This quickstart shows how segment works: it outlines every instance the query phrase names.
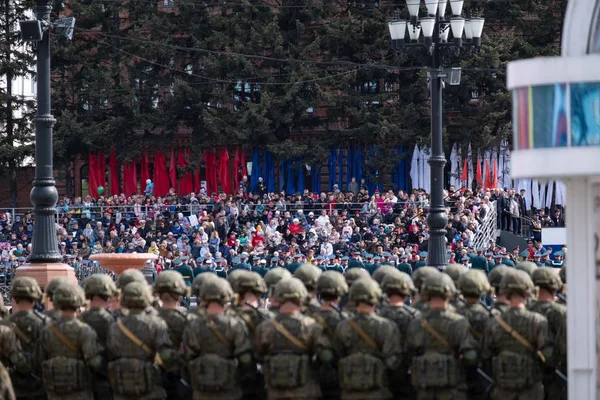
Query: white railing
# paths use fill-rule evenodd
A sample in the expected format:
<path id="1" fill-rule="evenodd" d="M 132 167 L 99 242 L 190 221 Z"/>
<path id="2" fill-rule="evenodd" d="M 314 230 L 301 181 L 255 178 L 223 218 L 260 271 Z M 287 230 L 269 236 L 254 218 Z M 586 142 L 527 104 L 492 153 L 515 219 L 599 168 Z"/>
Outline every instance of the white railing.
<path id="1" fill-rule="evenodd" d="M 490 240 L 496 240 L 497 236 L 497 214 L 496 201 L 488 203 L 490 207 L 481 224 L 479 229 L 474 238 L 473 243 L 474 247 L 477 248 L 485 247 L 489 244 Z"/>

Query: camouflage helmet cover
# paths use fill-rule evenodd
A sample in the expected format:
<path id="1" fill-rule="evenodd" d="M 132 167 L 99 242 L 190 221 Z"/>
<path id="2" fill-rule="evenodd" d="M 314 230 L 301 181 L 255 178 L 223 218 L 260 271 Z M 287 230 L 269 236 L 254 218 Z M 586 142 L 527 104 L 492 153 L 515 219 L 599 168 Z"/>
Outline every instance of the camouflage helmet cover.
<path id="1" fill-rule="evenodd" d="M 265 274 L 264 279 L 270 292 L 272 292 L 277 283 L 284 279 L 288 279 L 292 277 L 292 275 L 287 269 L 279 267 L 275 267 L 277 268 L 272 268 Z"/>
<path id="2" fill-rule="evenodd" d="M 203 302 L 207 303 L 212 302 L 216 302 L 223 305 L 230 301 L 233 297 L 233 291 L 229 282 L 225 279 L 218 277 L 215 279 L 210 279 L 203 282 L 200 288 L 200 297 Z"/>
<path id="3" fill-rule="evenodd" d="M 246 273 L 242 274 L 236 279 L 236 283 L 238 287 L 238 290 L 233 289 L 237 293 L 244 293 L 249 292 L 262 294 L 267 292 L 267 286 L 262 276 L 256 272 L 246 271 Z"/>
<path id="4" fill-rule="evenodd" d="M 386 264 L 387 265 L 383 265 L 378 268 L 373 272 L 372 277 L 377 283 L 381 285 L 382 282 L 387 275 L 400 273 L 401 271 L 390 265 Z"/>
<path id="5" fill-rule="evenodd" d="M 85 297 L 83 289 L 69 280 L 69 282 L 62 283 L 62 284 L 55 288 L 54 292 L 53 301 L 53 305 L 57 308 L 61 310 L 67 308 L 77 309 L 85 304 Z"/>
<path id="6" fill-rule="evenodd" d="M 516 269 L 504 265 L 500 265 L 493 268 L 490 272 L 488 276 L 489 281 L 491 286 L 496 289 L 500 289 L 500 284 L 503 278 L 508 274 L 516 272 Z"/>
<path id="7" fill-rule="evenodd" d="M 137 282 L 147 284 L 147 280 L 141 271 L 136 269 L 127 269 L 119 275 L 117 280 L 116 285 L 118 289 L 123 290 L 129 283 L 133 282 Z"/>
<path id="8" fill-rule="evenodd" d="M 453 281 L 448 274 L 438 273 L 428 275 L 422 285 L 420 293 L 429 297 L 434 296 L 439 296 L 448 299 L 455 295 L 456 291 L 456 288 Z"/>
<path id="9" fill-rule="evenodd" d="M 410 276 L 404 272 L 398 271 L 398 273 L 390 274 L 384 277 L 381 284 L 381 288 L 383 292 L 389 295 L 396 294 L 407 296 L 414 294 L 416 291 L 414 284 Z"/>
<path id="10" fill-rule="evenodd" d="M 131 282 L 124 287 L 121 294 L 120 303 L 122 307 L 127 308 L 143 309 L 147 307 L 152 303 L 153 299 L 150 291 L 150 287 L 146 283 L 136 282 Z"/>
<path id="11" fill-rule="evenodd" d="M 449 275 L 455 284 L 455 285 L 458 283 L 460 276 L 469 270 L 465 265 L 459 264 L 452 264 L 447 266 L 445 270 L 443 272 Z"/>
<path id="12" fill-rule="evenodd" d="M 525 272 L 531 277 L 536 269 L 538 269 L 538 266 L 534 263 L 530 261 L 523 261 L 519 263 L 514 267 L 518 270 L 524 271 Z"/>
<path id="13" fill-rule="evenodd" d="M 534 286 L 530 276 L 524 271 L 519 270 L 514 273 L 510 273 L 504 276 L 500 284 L 500 289 L 502 293 L 508 296 L 512 294 L 518 294 L 516 295 L 526 296 L 532 292 Z"/>
<path id="14" fill-rule="evenodd" d="M 545 267 L 543 268 L 539 268 L 534 271 L 532 276 L 532 280 L 535 286 L 553 291 L 559 290 L 562 286 L 562 281 L 560 278 L 558 273 L 553 268 L 549 267 Z"/>
<path id="15" fill-rule="evenodd" d="M 114 282 L 109 275 L 103 274 L 93 274 L 85 279 L 83 284 L 85 295 L 90 298 L 95 295 L 99 296 L 114 297 L 117 293 L 117 288 Z"/>
<path id="16" fill-rule="evenodd" d="M 219 279 L 218 275 L 214 273 L 210 272 L 204 272 L 197 275 L 192 283 L 192 294 L 196 296 L 200 296 L 200 291 L 203 283 L 207 281 L 211 281 Z"/>
<path id="17" fill-rule="evenodd" d="M 317 281 L 316 287 L 316 291 L 318 295 L 327 295 L 336 297 L 340 297 L 348 292 L 348 285 L 342 274 L 336 271 L 324 271 L 319 277 Z"/>
<path id="18" fill-rule="evenodd" d="M 21 297 L 22 298 L 27 298 L 35 300 L 41 298 L 42 292 L 36 280 L 30 277 L 21 276 L 14 279 L 12 285 L 12 297 L 15 298 Z"/>
<path id="19" fill-rule="evenodd" d="M 280 280 L 275 286 L 274 291 L 274 295 L 278 302 L 282 304 L 288 301 L 293 302 L 297 304 L 301 304 L 305 301 L 308 296 L 308 292 L 306 288 L 302 282 L 298 278 L 292 277 L 291 278 Z"/>
<path id="20" fill-rule="evenodd" d="M 428 266 L 423 266 L 414 271 L 412 278 L 415 286 L 420 293 L 421 288 L 426 278 L 432 275 L 440 273 L 438 269 L 434 267 Z"/>
<path id="21" fill-rule="evenodd" d="M 314 290 L 318 279 L 322 272 L 322 270 L 315 266 L 311 264 L 304 264 L 298 267 L 294 273 L 294 277 L 298 278 L 304 285 L 308 290 Z"/>
<path id="22" fill-rule="evenodd" d="M 73 281 L 69 278 L 65 276 L 59 276 L 54 278 L 46 285 L 45 290 L 46 297 L 50 299 L 51 300 L 53 300 L 53 296 L 56 289 L 59 286 L 66 283 L 72 283 Z"/>
<path id="23" fill-rule="evenodd" d="M 180 295 L 185 295 L 188 291 L 184 280 L 182 275 L 178 272 L 173 270 L 166 270 L 159 274 L 156 279 L 154 283 L 153 288 L 154 293 L 172 293 Z"/>
<path id="24" fill-rule="evenodd" d="M 349 287 L 351 287 L 354 282 L 360 279 L 366 278 L 370 278 L 370 275 L 368 271 L 364 269 L 360 268 L 351 268 L 346 270 L 344 277 Z"/>
<path id="25" fill-rule="evenodd" d="M 475 269 L 471 269 L 462 274 L 458 280 L 458 287 L 461 292 L 464 296 L 471 297 L 480 297 L 484 295 L 490 291 L 490 285 L 486 276 L 484 272 L 480 270 Z"/>
<path id="26" fill-rule="evenodd" d="M 353 283 L 349 290 L 349 298 L 351 302 L 356 303 L 366 303 L 372 305 L 377 304 L 382 294 L 381 289 L 375 280 L 368 278 L 361 278 Z"/>

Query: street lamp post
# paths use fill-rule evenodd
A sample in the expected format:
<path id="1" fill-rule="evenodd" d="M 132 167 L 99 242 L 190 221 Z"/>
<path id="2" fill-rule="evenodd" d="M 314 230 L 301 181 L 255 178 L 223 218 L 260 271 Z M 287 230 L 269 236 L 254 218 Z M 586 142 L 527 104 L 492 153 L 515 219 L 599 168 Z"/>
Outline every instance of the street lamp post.
<path id="1" fill-rule="evenodd" d="M 450 47 L 456 48 L 466 46 L 480 47 L 484 18 L 473 18 L 466 20 L 462 16 L 463 1 L 455 0 L 424 0 L 427 16 L 419 19 L 419 11 L 421 7 L 421 0 L 405 0 L 410 17 L 410 20 L 395 20 L 388 23 L 393 51 L 400 52 L 408 48 L 425 49 L 429 54 L 428 73 L 431 107 L 431 154 L 428 162 L 431 170 L 431 196 L 429 212 L 427 220 L 430 234 L 428 250 L 428 264 L 443 270 L 446 264 L 446 227 L 448 220 L 443 196 L 444 186 L 444 169 L 446 162 L 443 145 L 442 124 L 442 90 L 445 83 L 457 86 L 460 82 L 460 68 L 443 69 L 441 57 L 442 49 Z M 450 3 L 452 16 L 449 20 L 445 18 L 448 3 Z M 453 38 L 452 43 L 448 39 L 451 30 Z M 409 41 L 406 41 L 407 30 Z M 463 41 L 463 31 L 466 37 Z"/>

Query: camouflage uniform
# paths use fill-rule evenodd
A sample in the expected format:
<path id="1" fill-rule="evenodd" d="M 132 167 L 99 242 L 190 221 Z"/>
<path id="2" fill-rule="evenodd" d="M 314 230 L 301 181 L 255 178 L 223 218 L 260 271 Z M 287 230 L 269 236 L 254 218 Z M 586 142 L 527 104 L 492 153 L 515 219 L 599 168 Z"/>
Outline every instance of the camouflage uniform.
<path id="1" fill-rule="evenodd" d="M 515 272 L 516 270 L 512 268 L 502 265 L 497 267 L 493 269 L 488 276 L 489 283 L 494 290 L 496 295 L 500 294 L 500 284 L 503 278 L 507 275 Z M 510 307 L 508 303 L 495 300 L 492 306 L 492 310 L 496 310 L 501 313 L 507 311 Z"/>
<path id="2" fill-rule="evenodd" d="M 289 399 L 317 399 L 322 397 L 317 375 L 317 369 L 313 367 L 313 359 L 316 355 L 322 360 L 332 360 L 331 346 L 327 336 L 323 334 L 323 327 L 313 319 L 300 313 L 281 313 L 272 320 L 263 321 L 257 328 L 255 335 L 257 354 L 263 362 L 263 368 L 267 389 L 267 396 L 268 400 Z M 302 282 L 296 278 L 283 279 L 275 286 L 274 295 L 282 306 L 289 301 L 300 307 L 304 302 L 308 294 Z"/>
<path id="3" fill-rule="evenodd" d="M 566 335 L 562 335 L 562 328 L 565 324 L 567 310 L 566 306 L 555 301 L 539 301 L 535 301 L 528 307 L 530 311 L 536 312 L 546 317 L 548 321 L 548 334 L 552 341 L 556 341 L 557 347 L 562 348 L 566 347 Z M 565 382 L 560 381 L 554 372 L 554 368 L 560 365 L 560 357 L 557 353 L 558 358 L 550 360 L 544 373 L 544 378 L 545 400 L 557 400 L 561 398 L 562 386 Z M 557 272 L 553 268 L 543 267 L 534 271 L 532 278 L 534 285 L 553 294 L 557 292 L 562 286 L 562 282 Z M 558 344 L 558 340 L 565 342 Z"/>
<path id="4" fill-rule="evenodd" d="M 150 305 L 152 299 L 149 287 L 145 282 L 131 282 L 123 289 L 121 297 L 121 306 L 127 308 L 128 312 L 110 327 L 107 339 L 108 359 L 108 375 L 115 399 L 138 399 L 142 400 L 157 399 L 166 399 L 166 392 L 158 383 L 160 374 L 157 370 L 157 364 L 162 364 L 167 370 L 176 359 L 168 333 L 168 328 L 165 322 L 157 316 L 145 311 Z"/>
<path id="5" fill-rule="evenodd" d="M 203 315 L 205 314 L 205 305 L 203 305 L 200 299 L 200 289 L 202 285 L 205 281 L 213 280 L 217 280 L 219 278 L 216 274 L 209 272 L 204 272 L 196 275 L 192 284 L 191 292 L 192 296 L 196 296 L 197 300 L 197 305 L 196 309 L 192 308 L 190 309 L 190 313 L 194 314 Z"/>
<path id="6" fill-rule="evenodd" d="M 344 277 L 347 283 L 348 287 L 351 287 L 354 282 L 362 278 L 370 278 L 370 275 L 368 271 L 362 268 L 350 268 L 345 271 Z M 347 293 L 341 298 L 339 307 L 348 313 L 353 314 L 356 308 L 355 304 L 349 303 L 349 297 Z"/>
<path id="7" fill-rule="evenodd" d="M 46 285 L 45 290 L 45 296 L 52 304 L 52 310 L 45 310 L 44 313 L 46 315 L 53 321 L 57 321 L 60 317 L 60 310 L 54 306 L 53 302 L 53 298 L 55 290 L 62 284 L 69 283 L 74 283 L 74 281 L 69 278 L 65 276 L 61 276 L 54 278 Z"/>
<path id="8" fill-rule="evenodd" d="M 455 285 L 458 286 L 458 281 L 461 275 L 468 271 L 470 269 L 465 266 L 461 264 L 452 264 L 447 266 L 443 272 L 449 275 L 452 279 Z M 456 309 L 460 309 L 464 306 L 464 302 L 463 304 L 458 297 L 454 297 L 450 302 Z"/>
<path id="9" fill-rule="evenodd" d="M 118 291 L 123 291 L 128 284 L 132 282 L 137 282 L 143 284 L 147 286 L 148 283 L 144 275 L 140 270 L 134 269 L 127 269 L 120 274 L 117 280 L 116 284 Z M 158 316 L 158 311 L 155 307 L 151 307 L 157 305 L 153 298 L 150 302 L 147 308 L 146 306 L 145 312 L 150 315 Z M 123 306 L 121 301 L 120 308 L 114 311 L 115 318 L 118 318 L 127 315 L 126 307 Z"/>
<path id="10" fill-rule="evenodd" d="M 16 398 L 13 388 L 9 373 L 5 366 L 0 362 L 0 399 L 7 400 L 15 400 Z"/>
<path id="11" fill-rule="evenodd" d="M 540 357 L 547 358 L 552 352 L 548 335 L 548 323 L 545 317 L 521 307 L 512 307 L 500 316 L 490 320 L 484 339 L 484 354 L 491 356 L 495 382 L 492 392 L 492 400 L 542 400 L 544 395 L 543 382 L 543 364 Z M 521 270 L 507 275 L 501 280 L 500 290 L 508 296 L 519 295 L 525 298 L 530 294 L 533 284 L 529 275 Z M 509 330 L 516 332 L 532 346 L 534 351 L 530 350 L 512 335 L 498 322 L 499 318 L 506 323 Z"/>
<path id="12" fill-rule="evenodd" d="M 3 321 L 3 324 L 7 324 L 15 332 L 22 350 L 22 355 L 30 369 L 29 373 L 24 374 L 17 368 L 11 370 L 11 378 L 16 394 L 18 398 L 37 399 L 46 399 L 46 395 L 40 379 L 41 375 L 40 366 L 33 361 L 33 354 L 36 346 L 40 339 L 41 333 L 44 328 L 50 321 L 48 317 L 34 310 L 29 311 L 19 311 L 12 314 L 7 322 Z M 33 278 L 27 277 L 18 277 L 13 280 L 12 287 L 12 292 L 13 302 L 25 299 L 34 303 L 41 298 L 42 293 L 37 283 Z M 2 345 L 15 349 L 14 345 L 7 344 Z"/>
<path id="13" fill-rule="evenodd" d="M 318 278 L 316 286 L 316 292 L 319 297 L 325 301 L 336 302 L 348 291 L 348 286 L 342 274 L 332 270 L 323 272 Z M 319 372 L 320 382 L 323 398 L 328 399 L 336 399 L 340 397 L 340 391 L 338 377 L 337 358 L 330 362 L 319 366 Z M 322 308 L 309 315 L 322 325 L 325 334 L 331 343 L 336 342 L 335 334 L 337 326 L 342 320 L 349 318 L 347 314 L 329 307 L 328 309 Z"/>
<path id="14" fill-rule="evenodd" d="M 357 312 L 351 319 L 342 321 L 338 325 L 336 331 L 337 344 L 340 357 L 339 368 L 340 385 L 342 390 L 341 399 L 389 399 L 393 397 L 389 389 L 388 372 L 399 368 L 401 351 L 400 347 L 401 339 L 397 328 L 394 323 L 373 313 L 367 313 Z M 357 305 L 364 303 L 375 307 L 381 296 L 381 290 L 375 281 L 369 278 L 358 279 L 350 288 L 349 293 L 350 301 Z"/>
<path id="15" fill-rule="evenodd" d="M 406 339 L 400 343 L 401 349 L 401 362 L 400 366 L 390 373 L 390 388 L 395 399 L 401 400 L 414 398 L 414 391 L 411 384 L 409 375 L 410 361 L 407 356 Z M 404 304 L 399 306 L 387 303 L 383 305 L 378 311 L 378 315 L 387 319 L 395 323 L 399 332 L 400 338 L 406 338 L 409 324 L 412 320 L 420 315 L 419 311 L 411 307 Z M 386 276 L 382 281 L 381 286 L 383 293 L 389 296 L 397 295 L 404 297 L 411 296 L 416 290 L 412 280 L 408 274 L 400 272 L 400 275 L 394 274 Z"/>
<path id="16" fill-rule="evenodd" d="M 99 307 L 92 307 L 81 314 L 80 319 L 91 327 L 96 332 L 98 345 L 101 347 L 104 359 L 107 357 L 106 350 L 106 344 L 109 328 L 116 320 L 115 316 L 108 309 Z M 117 294 L 117 288 L 110 276 L 102 274 L 94 274 L 85 279 L 84 284 L 84 292 L 87 299 L 91 300 L 95 295 L 103 298 L 107 301 Z M 113 395 L 106 374 L 106 367 L 103 372 L 92 374 L 92 388 L 95 399 L 112 399 Z"/>
<path id="17" fill-rule="evenodd" d="M 427 307 L 422 316 L 410 322 L 407 335 L 407 344 L 408 352 L 412 359 L 411 370 L 411 379 L 419 400 L 461 400 L 466 399 L 466 385 L 464 367 L 477 365 L 478 358 L 476 349 L 477 345 L 470 332 L 470 327 L 467 319 L 447 308 L 435 308 Z M 446 274 L 439 273 L 429 275 L 421 287 L 421 294 L 428 296 L 430 300 L 437 297 L 449 300 L 455 295 L 456 290 L 452 279 Z"/>
<path id="18" fill-rule="evenodd" d="M 240 377 L 251 380 L 255 371 L 255 365 L 252 355 L 252 345 L 247 328 L 239 319 L 233 316 L 224 314 L 206 315 L 189 322 L 184 331 L 182 342 L 182 348 L 183 354 L 188 364 L 194 399 L 234 400 L 241 398 Z M 200 297 L 207 306 L 214 301 L 223 307 L 234 296 L 230 285 L 225 279 L 219 278 L 215 280 L 209 280 L 203 283 L 200 289 Z"/>
<path id="19" fill-rule="evenodd" d="M 427 266 L 423 266 L 415 270 L 412 277 L 415 286 L 420 296 L 419 300 L 411 304 L 414 308 L 420 311 L 424 311 L 428 305 L 426 298 L 421 298 L 421 288 L 426 278 L 432 275 L 441 273 L 437 268 Z"/>
<path id="20" fill-rule="evenodd" d="M 322 273 L 321 269 L 311 264 L 304 264 L 298 267 L 294 273 L 294 277 L 298 278 L 304 285 L 308 292 L 306 307 L 309 315 L 316 312 L 320 309 L 320 305 L 315 296 L 315 289 L 317 280 Z"/>
<path id="21" fill-rule="evenodd" d="M 89 400 L 93 399 L 88 368 L 97 369 L 102 365 L 103 361 L 97 344 L 95 331 L 88 325 L 73 317 L 68 317 L 63 314 L 58 321 L 53 322 L 43 329 L 35 356 L 37 362 L 42 365 L 43 378 L 49 400 Z M 53 295 L 53 306 L 60 310 L 68 309 L 75 311 L 85 304 L 85 300 L 83 290 L 72 282 L 59 284 Z"/>
<path id="22" fill-rule="evenodd" d="M 386 264 L 387 265 L 383 265 L 378 268 L 373 272 L 372 277 L 377 283 L 381 285 L 382 282 L 386 276 L 391 274 L 395 274 L 397 275 L 400 271 L 394 267 L 390 265 Z"/>
<path id="23" fill-rule="evenodd" d="M 457 312 L 465 317 L 469 321 L 471 333 L 477 342 L 479 351 L 481 352 L 483 336 L 486 330 L 490 317 L 489 311 L 480 302 L 481 297 L 490 292 L 490 286 L 487 278 L 483 270 L 473 269 L 462 274 L 458 280 L 458 288 L 466 300 L 464 306 L 458 309 Z M 472 400 L 485 399 L 486 395 L 486 389 L 489 383 L 483 384 L 477 372 L 476 368 L 467 368 L 466 371 L 467 384 L 468 388 L 467 395 L 468 399 Z"/>
<path id="24" fill-rule="evenodd" d="M 183 333 L 188 322 L 197 317 L 195 314 L 191 313 L 184 307 L 166 308 L 161 307 L 158 311 L 160 317 L 164 320 L 167 325 L 170 339 L 175 349 L 179 349 L 181 344 Z M 189 296 L 189 291 L 186 282 L 180 272 L 171 270 L 167 270 L 158 275 L 153 286 L 154 294 L 170 296 L 175 300 L 180 300 L 182 296 Z M 171 399 L 191 397 L 191 390 L 183 383 L 181 379 L 186 380 L 187 375 L 183 361 L 181 359 L 181 364 L 177 371 L 170 372 L 165 372 L 163 382 L 168 398 Z"/>
<path id="25" fill-rule="evenodd" d="M 271 299 L 274 294 L 274 289 L 277 283 L 282 280 L 292 277 L 292 275 L 288 269 L 278 267 L 270 269 L 264 276 L 264 279 L 268 289 L 268 298 Z M 268 310 L 276 312 L 279 306 L 273 305 L 268 305 Z"/>

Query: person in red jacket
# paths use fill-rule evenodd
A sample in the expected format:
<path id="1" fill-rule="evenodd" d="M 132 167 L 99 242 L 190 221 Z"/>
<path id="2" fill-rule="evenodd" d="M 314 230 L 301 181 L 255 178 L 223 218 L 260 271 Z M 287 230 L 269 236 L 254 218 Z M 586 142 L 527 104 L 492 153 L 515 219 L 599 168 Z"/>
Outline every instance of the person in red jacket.
<path id="1" fill-rule="evenodd" d="M 253 236 L 252 239 L 252 246 L 255 248 L 260 245 L 260 246 L 264 246 L 264 238 L 262 230 L 258 230 L 256 231 L 255 231 Z"/>
<path id="2" fill-rule="evenodd" d="M 303 231 L 303 227 L 300 225 L 299 220 L 298 218 L 294 218 L 292 223 L 289 227 L 291 234 L 294 235 L 301 233 Z"/>

